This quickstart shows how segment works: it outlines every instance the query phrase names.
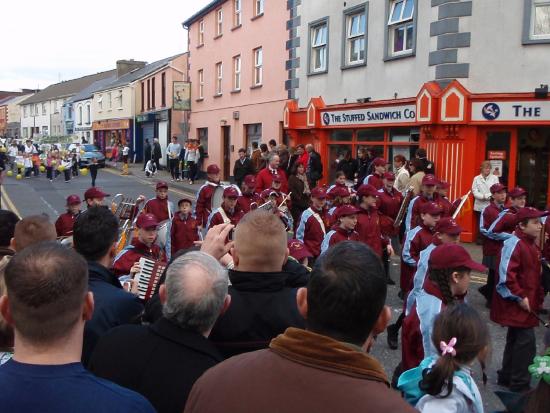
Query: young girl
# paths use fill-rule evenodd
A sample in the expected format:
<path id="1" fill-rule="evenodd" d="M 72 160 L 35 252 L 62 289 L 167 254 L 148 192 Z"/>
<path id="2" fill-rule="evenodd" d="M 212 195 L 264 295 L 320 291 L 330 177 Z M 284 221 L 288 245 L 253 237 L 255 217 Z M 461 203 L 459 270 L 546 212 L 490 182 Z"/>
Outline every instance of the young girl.
<path id="1" fill-rule="evenodd" d="M 349 240 L 350 241 L 359 241 L 359 236 L 355 229 L 357 222 L 357 215 L 359 209 L 351 205 L 343 205 L 338 207 L 334 213 L 335 218 L 337 221 L 333 228 L 325 236 L 321 246 L 321 255 L 331 246 L 343 241 Z"/>
<path id="2" fill-rule="evenodd" d="M 462 246 L 455 244 L 444 244 L 436 247 L 431 253 L 428 266 L 428 276 L 424 282 L 423 289 L 417 292 L 411 310 L 403 321 L 402 342 L 402 359 L 403 369 L 407 370 L 418 366 L 424 358 L 438 353 L 431 341 L 433 320 L 445 308 L 463 300 L 468 288 L 470 280 L 470 274 L 471 270 L 483 272 L 487 269 L 483 266 L 473 261 L 467 251 Z"/>
<path id="3" fill-rule="evenodd" d="M 327 192 L 327 196 L 331 201 L 331 207 L 328 211 L 329 222 L 331 226 L 335 224 L 337 220 L 334 214 L 337 208 L 343 205 L 351 204 L 351 196 L 347 188 L 339 186 L 333 186 L 332 189 Z"/>
<path id="4" fill-rule="evenodd" d="M 472 365 L 479 359 L 483 371 L 485 358 L 489 344 L 489 334 L 486 324 L 475 310 L 466 304 L 462 303 L 448 308 L 438 315 L 433 325 L 432 343 L 437 349 L 437 356 L 428 357 L 418 367 L 403 373 L 399 379 L 398 388 L 404 392 L 406 399 L 422 413 L 484 413 L 483 405 L 480 393 L 472 376 Z"/>

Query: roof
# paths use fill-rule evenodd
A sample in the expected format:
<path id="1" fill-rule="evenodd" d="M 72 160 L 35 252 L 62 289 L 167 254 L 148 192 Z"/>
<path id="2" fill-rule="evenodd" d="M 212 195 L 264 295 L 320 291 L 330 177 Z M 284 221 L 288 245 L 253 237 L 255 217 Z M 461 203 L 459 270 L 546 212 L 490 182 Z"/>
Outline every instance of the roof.
<path id="1" fill-rule="evenodd" d="M 176 55 L 153 62 L 144 66 L 143 68 L 135 70 L 122 76 L 113 82 L 109 83 L 94 91 L 95 92 L 106 90 L 114 89 L 120 87 L 125 86 L 137 80 L 147 76 L 167 65 L 173 60 L 185 54 L 186 53 L 181 53 Z"/>
<path id="2" fill-rule="evenodd" d="M 187 28 L 193 23 L 200 18 L 204 16 L 224 3 L 227 0 L 214 0 L 211 2 L 203 8 L 183 22 L 182 24 L 184 28 Z"/>
<path id="3" fill-rule="evenodd" d="M 101 90 L 105 86 L 110 83 L 116 80 L 116 75 L 112 75 L 114 76 L 109 77 L 96 81 L 84 89 L 79 92 L 68 100 L 66 103 L 71 103 L 92 98 L 94 92 Z"/>
<path id="4" fill-rule="evenodd" d="M 32 94 L 33 93 L 28 93 L 28 94 L 17 96 L 11 96 L 0 100 L 0 104 L 1 106 L 8 105 L 16 103 L 18 103 L 23 100 L 31 96 Z"/>
<path id="5" fill-rule="evenodd" d="M 79 78 L 61 82 L 51 85 L 20 103 L 21 105 L 32 104 L 42 102 L 56 98 L 66 97 L 74 95 L 90 85 L 96 81 L 116 75 L 116 70 L 111 70 L 85 76 Z"/>

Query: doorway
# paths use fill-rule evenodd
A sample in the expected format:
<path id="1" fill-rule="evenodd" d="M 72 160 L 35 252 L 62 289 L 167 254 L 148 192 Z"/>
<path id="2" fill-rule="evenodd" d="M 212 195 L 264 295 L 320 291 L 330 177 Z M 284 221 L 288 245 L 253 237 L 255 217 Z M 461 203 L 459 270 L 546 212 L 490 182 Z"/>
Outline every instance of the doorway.
<path id="1" fill-rule="evenodd" d="M 230 176 L 230 126 L 222 126 L 223 146 L 223 167 L 222 169 L 223 175 L 222 179 L 228 181 Z"/>
<path id="2" fill-rule="evenodd" d="M 517 185 L 526 189 L 528 193 L 527 200 L 527 204 L 536 208 L 544 210 L 548 203 L 549 156 L 550 152 L 549 144 L 550 142 L 550 128 L 542 128 L 531 127 L 518 129 L 518 151 L 517 174 Z"/>

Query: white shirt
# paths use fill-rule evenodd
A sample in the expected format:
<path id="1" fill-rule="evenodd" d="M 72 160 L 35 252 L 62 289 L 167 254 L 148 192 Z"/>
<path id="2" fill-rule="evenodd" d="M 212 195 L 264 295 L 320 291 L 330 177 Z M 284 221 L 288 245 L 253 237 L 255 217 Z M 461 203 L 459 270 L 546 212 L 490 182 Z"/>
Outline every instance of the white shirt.
<path id="1" fill-rule="evenodd" d="M 127 156 L 129 154 L 130 148 L 127 146 L 126 145 L 123 149 L 123 156 Z"/>
<path id="2" fill-rule="evenodd" d="M 493 174 L 489 174 L 485 179 L 481 174 L 474 178 L 472 185 L 472 192 L 475 199 L 474 206 L 474 210 L 480 212 L 490 203 L 491 194 L 490 189 L 492 185 L 499 183 L 499 178 Z"/>
<path id="3" fill-rule="evenodd" d="M 405 194 L 406 191 L 409 185 L 410 176 L 409 171 L 404 167 L 406 166 L 402 166 L 397 172 L 396 174 L 396 178 L 394 183 L 394 187 L 395 189 L 403 194 Z"/>

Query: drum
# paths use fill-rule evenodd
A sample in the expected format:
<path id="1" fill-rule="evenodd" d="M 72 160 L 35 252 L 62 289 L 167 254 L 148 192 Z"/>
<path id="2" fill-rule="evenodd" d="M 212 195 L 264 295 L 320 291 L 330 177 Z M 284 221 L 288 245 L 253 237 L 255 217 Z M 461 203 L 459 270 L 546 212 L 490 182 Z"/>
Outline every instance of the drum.
<path id="1" fill-rule="evenodd" d="M 221 186 L 217 186 L 214 191 L 211 200 L 211 211 L 215 211 L 217 208 L 221 207 L 223 200 L 223 194 L 225 187 Z"/>
<path id="2" fill-rule="evenodd" d="M 157 239 L 156 242 L 162 250 L 164 250 L 167 243 L 169 236 L 170 238 L 169 230 L 170 224 L 170 220 L 165 220 L 159 224 L 158 229 Z"/>

